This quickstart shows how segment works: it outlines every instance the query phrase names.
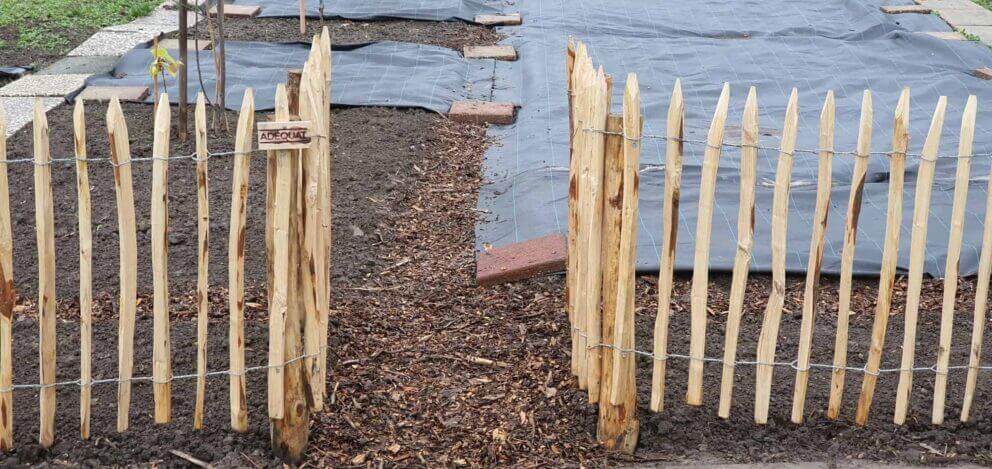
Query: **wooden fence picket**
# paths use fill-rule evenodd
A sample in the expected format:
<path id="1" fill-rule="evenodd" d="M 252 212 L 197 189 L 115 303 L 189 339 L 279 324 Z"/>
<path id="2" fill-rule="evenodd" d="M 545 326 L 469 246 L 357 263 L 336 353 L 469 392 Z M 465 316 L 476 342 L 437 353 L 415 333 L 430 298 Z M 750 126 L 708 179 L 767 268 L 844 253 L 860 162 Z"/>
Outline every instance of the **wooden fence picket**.
<path id="1" fill-rule="evenodd" d="M 585 254 L 580 260 L 579 269 L 582 282 L 579 314 L 585 316 L 586 342 L 580 352 L 585 354 L 585 373 L 590 403 L 597 403 L 600 397 L 599 388 L 601 377 L 601 311 L 600 307 L 601 291 L 601 253 L 603 196 L 602 185 L 605 144 L 605 135 L 601 132 L 605 130 L 610 101 L 607 91 L 607 79 L 601 67 L 586 84 L 584 92 L 588 94 L 588 120 L 580 125 L 593 130 L 584 133 L 585 157 L 581 192 L 579 196 L 580 208 L 580 248 Z"/>
<path id="2" fill-rule="evenodd" d="M 333 166 L 331 141 L 332 133 L 331 95 L 332 85 L 332 52 L 329 28 L 325 25 L 322 29 L 320 37 L 320 48 L 322 55 L 320 70 L 322 74 L 320 92 L 322 107 L 322 128 L 318 144 L 321 149 L 320 168 L 321 178 L 318 192 L 320 217 L 323 228 L 321 243 L 322 254 L 318 278 L 320 282 L 322 293 L 318 308 L 320 319 L 320 345 L 317 365 L 318 371 L 319 391 L 315 397 L 314 411 L 322 410 L 326 389 L 327 365 L 331 287 L 331 261 L 333 238 L 332 170 Z"/>
<path id="3" fill-rule="evenodd" d="M 618 279 L 621 266 L 621 230 L 624 181 L 623 154 L 623 138 L 621 134 L 624 130 L 622 116 L 611 114 L 608 118 L 606 128 L 603 187 L 604 191 L 602 255 L 602 341 L 604 345 L 602 352 L 602 373 L 611 379 L 604 379 L 601 388 L 605 397 L 599 401 L 599 418 L 597 428 L 597 440 L 609 448 L 616 449 L 617 437 L 622 435 L 623 408 L 613 404 L 609 398 L 614 384 L 612 379 L 615 363 L 613 358 L 619 345 L 615 340 L 615 328 L 620 326 L 617 315 L 619 287 Z"/>
<path id="4" fill-rule="evenodd" d="M 87 145 L 85 122 L 85 107 L 82 99 L 76 99 L 73 116 L 78 208 L 79 252 L 79 296 L 80 318 L 80 434 L 82 439 L 88 439 L 90 435 L 91 402 L 92 318 L 92 225 L 90 189 L 88 179 Z"/>
<path id="5" fill-rule="evenodd" d="M 726 328 L 718 414 L 723 419 L 729 418 L 731 409 L 737 346 L 744 303 L 744 299 L 752 254 L 755 214 L 754 203 L 755 199 L 756 172 L 759 138 L 759 119 L 756 89 L 751 86 L 746 100 L 742 120 L 742 133 L 740 165 L 740 187 L 737 240 L 737 247 L 733 270 Z"/>
<path id="6" fill-rule="evenodd" d="M 683 154 L 684 120 L 684 104 L 680 80 L 676 80 L 668 110 L 665 173 L 665 191 L 663 207 L 662 255 L 660 261 L 658 288 L 658 307 L 653 334 L 654 339 L 651 396 L 650 409 L 655 412 L 663 411 L 664 404 L 664 393 L 667 356 L 667 341 L 676 247 L 679 217 L 679 209 Z"/>
<path id="7" fill-rule="evenodd" d="M 294 194 L 292 184 L 292 150 L 280 150 L 275 152 L 276 172 L 276 181 L 273 202 L 273 281 L 269 312 L 269 327 L 268 414 L 271 419 L 282 419 L 284 415 L 284 364 L 286 360 L 284 339 L 285 333 L 285 326 L 289 305 L 290 269 L 290 234 Z M 275 120 L 282 123 L 290 119 L 287 91 L 284 84 L 280 84 L 276 90 Z"/>
<path id="8" fill-rule="evenodd" d="M 12 407 L 13 365 L 13 338 L 12 334 L 13 310 L 15 299 L 13 279 L 12 229 L 10 216 L 6 142 L 7 118 L 4 106 L 0 106 L 0 390 L 0 441 L 0 451 L 7 451 L 13 448 L 13 411 Z"/>
<path id="9" fill-rule="evenodd" d="M 712 226 L 712 217 L 716 185 L 716 180 L 724 139 L 730 92 L 729 83 L 724 83 L 708 133 L 701 178 L 695 241 L 695 252 L 691 291 L 691 322 L 688 379 L 686 398 L 688 405 L 702 405 L 702 390 L 707 312 L 709 261 Z"/>
<path id="10" fill-rule="evenodd" d="M 772 214 L 772 285 L 758 342 L 755 399 L 755 423 L 766 424 L 767 420 L 777 339 L 785 297 L 785 267 L 789 195 L 790 189 L 798 122 L 798 91 L 794 88 L 789 99 L 781 140 L 781 147 L 777 165 Z"/>
<path id="11" fill-rule="evenodd" d="M 209 240 L 210 225 L 208 161 L 209 156 L 206 121 L 205 96 L 201 91 L 197 97 L 195 112 L 196 166 L 198 203 L 197 207 L 198 251 L 196 300 L 197 306 L 197 378 L 194 411 L 194 429 L 201 429 L 203 425 L 206 386 L 207 352 L 209 317 Z"/>
<path id="12" fill-rule="evenodd" d="M 171 422 L 171 357 L 169 331 L 168 243 L 168 164 L 171 117 L 168 94 L 162 93 L 159 102 L 167 104 L 156 107 L 154 125 L 152 191 L 151 204 L 151 231 L 153 282 L 153 360 L 154 420 L 158 424 Z"/>
<path id="13" fill-rule="evenodd" d="M 917 176 L 912 229 L 907 293 L 906 300 L 904 335 L 900 376 L 896 397 L 894 423 L 901 425 L 905 422 L 912 384 L 915 353 L 916 331 L 922 285 L 928 222 L 933 180 L 946 107 L 946 97 L 940 96 L 922 152 Z"/>
<path id="14" fill-rule="evenodd" d="M 39 415 L 40 413 L 39 444 L 45 448 L 51 447 L 54 443 L 56 400 L 56 389 L 52 386 L 56 381 L 56 312 L 55 281 L 56 275 L 54 237 L 54 210 L 51 183 L 51 174 L 49 146 L 49 129 L 46 115 L 39 97 L 34 102 L 34 160 L 35 209 L 38 261 L 38 303 L 40 376 L 42 385 L 48 386 L 39 391 L 40 398 Z"/>
<path id="15" fill-rule="evenodd" d="M 903 195 L 906 156 L 909 138 L 909 106 L 910 96 L 908 88 L 904 88 L 897 103 L 893 127 L 892 149 L 890 156 L 888 200 L 885 238 L 871 342 L 856 412 L 855 422 L 862 427 L 866 424 L 877 381 L 877 376 L 880 365 L 893 293 L 896 271 L 902 219 Z"/>
<path id="16" fill-rule="evenodd" d="M 303 368 L 309 390 L 311 406 L 316 409 L 322 385 L 323 378 L 318 362 L 320 348 L 321 322 L 319 306 L 323 296 L 319 271 L 322 267 L 321 240 L 323 234 L 319 195 L 321 155 L 323 149 L 316 143 L 301 152 L 301 190 L 303 190 L 303 240 L 302 263 L 306 267 L 303 271 L 302 293 L 304 297 L 304 353 L 306 357 Z M 312 45 L 310 59 L 303 69 L 298 107 L 300 119 L 304 121 L 310 121 L 318 136 L 323 134 L 323 114 L 321 110 L 321 83 L 319 37 L 315 36 Z"/>
<path id="17" fill-rule="evenodd" d="M 976 389 L 982 350 L 984 331 L 986 327 L 986 316 L 990 286 L 992 279 L 992 174 L 990 174 L 985 207 L 982 241 L 978 272 L 976 280 L 974 313 L 972 336 L 969 352 L 968 372 L 960 419 L 963 423 L 970 420 L 972 405 Z"/>
<path id="18" fill-rule="evenodd" d="M 862 199 L 870 156 L 873 116 L 872 96 L 869 90 L 864 90 L 862 100 L 858 139 L 849 195 L 842 252 L 838 307 L 838 312 L 830 390 L 828 401 L 827 417 L 833 420 L 839 417 L 844 387 L 848 342 L 853 269 L 858 228 L 862 205 Z"/>
<path id="19" fill-rule="evenodd" d="M 940 333 L 934 388 L 932 422 L 935 426 L 943 424 L 948 370 L 956 296 L 958 284 L 959 263 L 964 231 L 964 224 L 970 173 L 971 159 L 977 111 L 977 98 L 972 94 L 967 102 L 962 116 L 955 181 L 949 241 L 946 261 Z"/>
<path id="20" fill-rule="evenodd" d="M 802 318 L 791 421 L 798 424 L 802 423 L 807 390 L 814 325 L 818 307 L 820 274 L 822 265 L 826 228 L 828 220 L 830 198 L 835 124 L 835 101 L 833 91 L 827 93 L 820 118 L 820 122 L 817 188 L 816 204 L 812 222 L 813 227 L 804 293 Z"/>
<path id="21" fill-rule="evenodd" d="M 228 250 L 229 296 L 230 318 L 229 326 L 230 382 L 231 425 L 234 430 L 240 432 L 248 432 L 248 423 L 246 395 L 244 325 L 244 261 L 246 226 L 248 185 L 254 126 L 254 100 L 252 88 L 248 88 L 243 95 L 235 142 L 234 171 L 232 179 L 232 206 Z"/>
<path id="22" fill-rule="evenodd" d="M 569 294 L 566 305 L 571 322 L 571 371 L 578 379 L 580 389 L 586 389 L 585 376 L 581 371 L 584 367 L 585 354 L 580 352 L 584 343 L 584 318 L 578 316 L 580 274 L 578 265 L 581 254 L 579 248 L 580 216 L 579 212 L 580 174 L 584 159 L 584 144 L 585 133 L 580 124 L 586 120 L 585 115 L 586 94 L 583 87 L 581 94 L 578 87 L 583 86 L 589 66 L 584 44 L 578 43 L 574 68 L 570 83 L 572 91 L 571 118 L 570 174 L 569 187 L 569 229 L 567 241 L 567 278 Z"/>
<path id="23" fill-rule="evenodd" d="M 637 76 L 632 73 L 627 76 L 623 98 L 622 153 L 623 167 L 622 200 L 622 221 L 620 225 L 619 250 L 619 268 L 617 282 L 616 314 L 613 343 L 622 349 L 618 354 L 614 349 L 613 357 L 612 376 L 604 375 L 612 380 L 612 388 L 608 396 L 612 405 L 623 405 L 629 401 L 634 383 L 631 377 L 634 371 L 634 354 L 628 351 L 634 349 L 634 330 L 637 232 L 639 196 L 639 166 L 640 162 L 642 117 L 641 112 L 640 92 Z"/>
<path id="24" fill-rule="evenodd" d="M 119 341 L 118 358 L 119 368 L 117 428 L 118 432 L 124 432 L 128 429 L 131 394 L 131 379 L 133 375 L 133 351 L 135 320 L 137 300 L 136 290 L 137 252 L 136 227 L 129 139 L 126 122 L 118 99 L 114 96 L 111 100 L 107 115 L 107 125 L 110 148 L 110 158 L 114 168 L 120 243 L 120 264 Z"/>

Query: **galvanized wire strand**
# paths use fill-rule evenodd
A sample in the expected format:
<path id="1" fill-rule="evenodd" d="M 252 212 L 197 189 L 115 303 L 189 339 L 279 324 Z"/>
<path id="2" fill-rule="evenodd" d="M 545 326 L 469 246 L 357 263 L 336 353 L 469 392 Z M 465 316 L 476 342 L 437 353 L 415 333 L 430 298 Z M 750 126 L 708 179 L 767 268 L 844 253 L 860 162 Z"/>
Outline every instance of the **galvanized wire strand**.
<path id="1" fill-rule="evenodd" d="M 858 373 L 875 376 L 882 374 L 907 372 L 924 372 L 928 371 L 946 376 L 947 372 L 938 370 L 936 365 L 925 367 L 901 368 L 881 368 L 874 372 L 867 369 L 867 364 L 861 367 L 847 366 L 838 366 L 831 364 L 810 363 L 805 369 L 799 367 L 798 358 L 789 362 L 763 362 L 755 360 L 737 360 L 732 363 L 726 363 L 723 358 L 703 357 L 693 357 L 685 354 L 667 353 L 662 356 L 656 356 L 654 353 L 635 349 L 626 348 L 610 344 L 600 343 L 585 346 L 587 350 L 607 348 L 623 354 L 629 354 L 645 357 L 655 361 L 667 361 L 672 358 L 690 361 L 697 361 L 707 363 L 720 363 L 735 369 L 738 365 L 747 366 L 756 366 L 760 365 L 792 368 L 793 370 L 807 372 L 813 369 L 843 370 Z M 953 365 L 947 367 L 947 371 L 954 370 L 976 369 L 985 371 L 992 370 L 992 365 L 971 366 L 967 365 Z M 577 327 L 572 327 L 578 336 L 588 339 L 588 336 Z"/>
<path id="2" fill-rule="evenodd" d="M 933 157 L 926 157 L 919 153 L 903 152 L 869 151 L 866 155 L 855 151 L 841 151 L 830 149 L 805 149 L 797 148 L 790 152 L 784 152 L 781 148 L 758 145 L 725 142 L 718 145 L 712 145 L 705 140 L 681 138 L 659 135 L 645 134 L 639 137 L 631 137 L 622 132 L 616 132 L 584 127 L 581 131 L 585 132 L 624 137 L 626 141 L 639 142 L 644 139 L 651 139 L 703 145 L 708 148 L 720 149 L 725 148 L 735 148 L 740 149 L 744 148 L 773 151 L 792 156 L 799 154 L 821 155 L 825 154 L 865 158 L 873 155 L 889 157 L 894 154 L 916 158 L 926 161 L 935 161 L 939 159 L 972 158 L 992 158 L 992 152 L 977 153 L 968 155 L 940 155 Z"/>
<path id="3" fill-rule="evenodd" d="M 29 390 L 68 386 L 91 387 L 95 385 L 118 383 L 123 381 L 134 382 L 149 382 L 155 384 L 165 384 L 177 381 L 201 377 L 200 373 L 191 373 L 187 374 L 174 375 L 166 380 L 158 381 L 150 376 L 133 377 L 127 380 L 119 378 L 94 379 L 84 384 L 82 378 L 46 384 L 15 384 L 8 388 L 0 388 L 0 393 L 6 393 L 19 390 Z M 317 357 L 328 350 L 330 346 L 323 346 L 320 351 L 295 357 L 280 364 L 260 365 L 249 367 L 242 372 L 236 372 L 232 370 L 224 370 L 207 372 L 201 375 L 205 377 L 226 376 L 244 376 L 249 373 L 257 371 L 284 367 L 305 359 Z"/>

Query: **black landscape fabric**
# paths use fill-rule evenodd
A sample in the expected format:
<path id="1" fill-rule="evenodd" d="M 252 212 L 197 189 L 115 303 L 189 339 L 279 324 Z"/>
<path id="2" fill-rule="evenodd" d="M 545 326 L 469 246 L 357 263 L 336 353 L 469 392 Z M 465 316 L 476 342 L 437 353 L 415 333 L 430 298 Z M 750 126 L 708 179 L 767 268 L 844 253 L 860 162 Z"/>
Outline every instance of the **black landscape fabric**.
<path id="1" fill-rule="evenodd" d="M 378 42 L 349 46 L 335 47 L 333 53 L 332 100 L 335 105 L 361 106 L 418 107 L 442 113 L 448 112 L 452 101 L 488 97 L 492 91 L 494 62 L 490 60 L 466 60 L 459 53 L 443 47 L 394 42 Z M 287 70 L 303 67 L 311 47 L 303 43 L 271 43 L 230 41 L 226 44 L 227 68 L 227 82 L 225 105 L 232 110 L 239 109 L 245 88 L 252 87 L 257 111 L 273 109 L 276 85 L 285 82 Z M 109 74 L 95 75 L 87 80 L 87 86 L 147 86 L 152 90 L 152 80 L 148 73 L 152 58 L 148 44 L 126 53 Z M 199 60 L 191 51 L 189 63 L 189 95 L 191 102 L 201 90 L 200 79 L 208 99 L 213 99 L 217 87 L 211 50 L 199 53 Z M 175 78 L 167 76 L 164 91 L 168 91 L 171 103 L 179 102 Z M 176 58 L 177 51 L 169 51 Z M 150 95 L 146 102 L 153 102 Z"/>
<path id="2" fill-rule="evenodd" d="M 920 153 L 938 97 L 947 95 L 948 103 L 940 154 L 931 202 L 925 271 L 938 278 L 944 272 L 948 240 L 961 112 L 970 93 L 978 96 L 979 108 L 975 153 L 992 152 L 992 85 L 972 75 L 974 69 L 992 65 L 992 50 L 980 42 L 943 40 L 924 33 L 952 31 L 937 15 L 881 13 L 880 4 L 911 4 L 906 0 L 830 0 L 815 2 L 784 0 L 680 0 L 661 2 L 638 0 L 544 0 L 517 2 L 524 25 L 500 29 L 521 56 L 517 62 L 497 62 L 494 100 L 520 103 L 517 124 L 490 129 L 500 143 L 488 149 L 484 167 L 485 180 L 478 206 L 485 215 L 477 226 L 477 246 L 501 246 L 567 230 L 569 143 L 564 58 L 569 35 L 587 44 L 594 62 L 614 77 L 613 111 L 618 113 L 627 73 L 638 74 L 647 135 L 665 134 L 667 105 L 675 80 L 681 78 L 685 98 L 687 139 L 704 140 L 723 82 L 730 82 L 731 96 L 726 142 L 739 143 L 742 111 L 749 86 L 756 87 L 760 109 L 761 145 L 777 149 L 790 89 L 799 89 L 799 149 L 817 149 L 820 111 L 828 89 L 836 92 L 836 150 L 855 150 L 862 92 L 871 89 L 874 102 L 872 151 L 887 152 L 891 146 L 894 108 L 902 87 L 911 88 L 910 153 Z M 662 228 L 665 141 L 646 137 L 642 146 L 637 253 L 639 272 L 657 272 Z M 864 194 L 854 268 L 857 274 L 878 275 L 885 227 L 889 173 L 886 155 L 872 154 Z M 710 269 L 731 271 L 736 252 L 740 149 L 730 147 L 722 150 L 713 218 Z M 817 181 L 817 155 L 797 154 L 793 171 L 788 222 L 787 267 L 790 272 L 805 272 L 808 259 Z M 675 268 L 684 272 L 692 270 L 701 162 L 705 145 L 686 143 Z M 988 156 L 973 158 L 960 267 L 964 275 L 977 272 L 990 165 Z M 839 273 L 853 157 L 840 154 L 833 159 L 832 191 L 823 266 L 824 273 Z M 771 256 L 771 209 L 778 152 L 760 151 L 752 271 L 769 271 Z M 898 267 L 907 270 L 919 156 L 908 157 Z"/>

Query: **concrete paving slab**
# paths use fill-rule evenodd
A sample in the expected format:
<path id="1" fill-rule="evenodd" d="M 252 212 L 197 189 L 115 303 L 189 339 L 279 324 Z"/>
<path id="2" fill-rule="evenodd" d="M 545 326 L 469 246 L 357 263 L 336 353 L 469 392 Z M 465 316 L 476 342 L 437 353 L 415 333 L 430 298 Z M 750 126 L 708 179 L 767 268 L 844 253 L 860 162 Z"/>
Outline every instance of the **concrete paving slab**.
<path id="1" fill-rule="evenodd" d="M 967 26 L 960 28 L 964 31 L 970 34 L 977 36 L 980 40 L 986 44 L 992 45 L 992 26 Z"/>
<path id="2" fill-rule="evenodd" d="M 972 4 L 971 6 L 962 8 L 941 8 L 935 10 L 940 17 L 954 27 L 981 26 L 992 26 L 992 12 L 978 5 Z"/>
<path id="3" fill-rule="evenodd" d="M 211 44 L 209 40 L 187 40 L 187 47 L 189 51 L 195 51 L 198 46 L 200 51 L 210 49 Z M 166 39 L 158 41 L 159 46 L 169 50 L 178 50 L 180 44 L 178 39 Z"/>
<path id="4" fill-rule="evenodd" d="M 34 97 L 0 97 L 0 106 L 3 106 L 7 115 L 8 123 L 6 135 L 9 137 L 32 121 L 35 99 Z M 40 98 L 42 105 L 46 112 L 54 108 L 64 102 L 64 98 Z"/>
<path id="5" fill-rule="evenodd" d="M 939 39 L 946 40 L 963 41 L 968 39 L 964 35 L 956 31 L 949 31 L 947 32 L 924 32 L 922 33 Z"/>
<path id="6" fill-rule="evenodd" d="M 86 101 L 92 101 L 103 102 L 110 101 L 113 97 L 117 97 L 121 102 L 141 102 L 148 97 L 149 93 L 148 87 L 103 86 L 91 86 L 84 89 L 76 98 Z"/>
<path id="7" fill-rule="evenodd" d="M 178 16 L 177 12 L 161 7 L 156 9 L 148 16 L 137 19 L 129 23 L 119 25 L 115 25 L 104 28 L 105 31 L 128 32 L 141 32 L 153 34 L 167 33 L 178 30 Z M 187 21 L 190 26 L 194 25 L 197 21 L 196 13 L 190 12 L 187 15 Z"/>
<path id="8" fill-rule="evenodd" d="M 94 74 L 109 73 L 121 57 L 116 56 L 78 56 L 74 57 L 66 57 L 50 65 L 36 74 L 42 75 L 86 74 Z"/>
<path id="9" fill-rule="evenodd" d="M 90 74 L 70 74 L 68 75 L 28 75 L 12 82 L 0 89 L 0 96 L 42 96 L 63 97 L 82 88 Z"/>
<path id="10" fill-rule="evenodd" d="M 956 9 L 968 8 L 976 5 L 970 0 L 915 0 L 915 4 L 921 5 L 935 9 L 947 8 Z"/>
<path id="11" fill-rule="evenodd" d="M 880 9 L 883 13 L 892 14 L 902 14 L 906 13 L 927 14 L 931 13 L 932 9 L 922 5 L 895 5 L 893 6 L 881 6 Z"/>
<path id="12" fill-rule="evenodd" d="M 482 15 L 477 15 L 474 19 L 476 23 L 486 26 L 517 26 L 522 24 L 522 16 L 518 13 L 511 13 L 513 14 L 495 15 L 490 15 L 486 14 Z"/>
<path id="13" fill-rule="evenodd" d="M 225 4 L 224 13 L 226 17 L 245 18 L 257 16 L 261 11 L 261 7 L 254 5 L 241 5 Z M 210 16 L 216 16 L 217 12 L 216 6 L 209 10 Z"/>
<path id="14" fill-rule="evenodd" d="M 73 50 L 69 52 L 68 56 L 121 56 L 135 47 L 152 39 L 153 34 L 145 32 L 131 32 L 99 31 L 81 44 Z"/>
<path id="15" fill-rule="evenodd" d="M 463 50 L 463 56 L 468 59 L 491 59 L 509 61 L 514 61 L 518 58 L 516 50 L 513 46 L 505 45 L 495 45 L 491 46 L 465 46 Z"/>

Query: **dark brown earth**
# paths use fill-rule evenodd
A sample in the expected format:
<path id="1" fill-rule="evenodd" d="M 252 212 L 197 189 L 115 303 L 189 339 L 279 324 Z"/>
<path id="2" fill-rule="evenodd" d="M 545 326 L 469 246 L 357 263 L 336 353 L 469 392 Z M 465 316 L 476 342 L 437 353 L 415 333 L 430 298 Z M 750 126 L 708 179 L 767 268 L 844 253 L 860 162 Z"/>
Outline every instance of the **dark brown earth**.
<path id="1" fill-rule="evenodd" d="M 27 48 L 17 47 L 18 39 L 18 32 L 13 27 L 0 27 L 0 40 L 7 45 L 0 47 L 0 66 L 12 66 L 29 67 L 38 70 L 60 59 L 68 52 L 90 37 L 98 28 L 88 29 L 90 28 L 63 31 L 62 35 L 68 42 L 67 47 L 54 49 L 40 48 Z"/>
<path id="2" fill-rule="evenodd" d="M 364 43 L 376 41 L 399 41 L 441 46 L 461 51 L 465 45 L 494 45 L 502 38 L 493 28 L 461 22 L 435 22 L 404 20 L 396 20 L 368 22 L 345 20 L 327 20 L 323 22 L 311 18 L 307 23 L 307 35 L 301 35 L 299 31 L 299 20 L 291 18 L 227 18 L 225 22 L 225 36 L 227 40 L 239 41 L 288 42 L 300 41 L 309 42 L 314 35 L 319 34 L 324 25 L 329 27 L 334 45 Z M 199 38 L 210 39 L 204 22 L 199 29 Z M 167 37 L 178 37 L 178 33 L 173 33 Z M 197 36 L 191 30 L 190 38 Z"/>

